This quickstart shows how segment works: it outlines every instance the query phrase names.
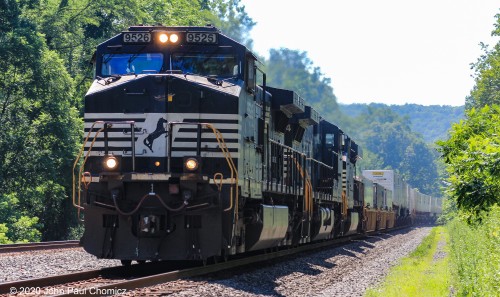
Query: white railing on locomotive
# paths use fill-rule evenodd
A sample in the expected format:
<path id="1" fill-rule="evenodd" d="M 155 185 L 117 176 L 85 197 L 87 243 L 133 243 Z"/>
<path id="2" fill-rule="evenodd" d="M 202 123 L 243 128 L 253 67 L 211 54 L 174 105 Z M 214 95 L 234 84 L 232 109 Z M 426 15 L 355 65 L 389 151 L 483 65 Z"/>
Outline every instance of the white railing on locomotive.
<path id="1" fill-rule="evenodd" d="M 74 162 L 72 172 L 72 196 L 73 206 L 77 208 L 78 212 L 78 218 L 80 218 L 80 210 L 84 210 L 81 204 L 81 190 L 82 183 L 87 188 L 92 181 L 92 177 L 90 175 L 88 180 L 82 176 L 84 176 L 83 169 L 84 171 L 85 164 L 89 157 L 99 134 L 104 131 L 105 154 L 107 159 L 106 161 L 107 165 L 113 163 L 113 167 L 118 165 L 117 160 L 114 156 L 109 154 L 108 139 L 107 130 L 111 128 L 113 124 L 125 124 L 131 126 L 131 137 L 132 165 L 134 171 L 135 169 L 135 121 L 95 121 L 88 132 L 83 144 Z M 92 139 L 87 151 L 85 151 L 86 145 L 91 137 Z M 78 167 L 78 175 L 75 177 L 75 171 Z M 103 127 L 97 129 L 96 125 L 103 125 Z M 80 162 L 81 158 L 84 154 L 83 162 Z M 78 203 L 76 200 L 78 195 Z M 93 137 L 90 136 L 94 133 Z"/>
<path id="2" fill-rule="evenodd" d="M 286 186 L 292 186 L 291 190 L 295 190 L 295 186 L 303 187 L 303 180 L 300 176 L 300 174 L 297 164 L 304 169 L 307 156 L 303 153 L 299 151 L 274 140 L 270 139 L 269 142 L 268 164 L 267 181 L 267 189 L 271 188 L 273 184 L 280 185 L 280 192 L 286 192 L 289 190 Z"/>
<path id="3" fill-rule="evenodd" d="M 335 180 L 334 176 L 337 176 L 334 171 L 335 168 L 313 158 L 306 158 L 311 164 L 311 171 L 310 175 L 313 182 L 313 188 L 320 192 L 331 194 L 335 184 Z"/>
<path id="4" fill-rule="evenodd" d="M 203 133 L 203 128 L 211 129 L 211 132 L 215 135 L 218 145 L 226 160 L 230 171 L 230 184 L 232 185 L 230 189 L 230 198 L 229 196 L 230 203 L 229 207 L 225 208 L 224 211 L 228 211 L 234 208 L 234 217 L 236 222 L 238 219 L 238 204 L 239 190 L 238 188 L 239 180 L 237 167 L 234 163 L 228 148 L 222 135 L 219 130 L 215 128 L 215 126 L 209 123 L 176 122 L 167 122 L 168 142 L 168 162 L 167 169 L 169 173 L 171 171 L 171 167 L 174 126 L 178 126 L 189 125 L 197 127 L 197 139 L 196 158 L 200 161 L 201 153 L 201 137 Z M 222 183 L 222 173 L 215 173 L 214 176 L 214 183 L 218 175 L 220 178 L 220 186 Z"/>
<path id="5" fill-rule="evenodd" d="M 102 124 L 104 129 L 103 128 L 104 140 L 104 154 L 106 159 L 112 155 L 109 152 L 109 139 L 108 134 L 110 129 L 115 125 L 130 125 L 131 132 L 130 133 L 130 140 L 132 168 L 132 172 L 135 172 L 136 164 L 136 160 L 135 137 L 135 121 L 96 121 L 95 124 Z M 91 147 L 90 149 L 86 154 L 90 154 Z M 89 135 L 94 131 L 89 131 L 88 134 Z"/>
<path id="6" fill-rule="evenodd" d="M 105 156 L 109 156 L 109 142 L 108 133 L 109 133 L 108 129 L 110 129 L 115 125 L 125 124 L 130 125 L 130 144 L 132 163 L 132 172 L 135 172 L 135 121 L 105 121 L 104 124 L 104 154 Z"/>
<path id="7" fill-rule="evenodd" d="M 228 147 L 227 146 L 222 134 L 217 130 L 215 126 L 209 123 L 197 122 L 167 122 L 168 144 L 167 169 L 169 173 L 171 171 L 172 153 L 172 149 L 175 141 L 174 136 L 174 126 L 196 126 L 197 129 L 196 134 L 196 146 L 195 155 L 197 158 L 201 158 L 202 144 L 202 135 L 205 133 L 214 135 L 217 141 L 218 147 L 228 162 L 228 163 L 232 163 L 232 158 Z M 232 171 L 233 170 L 237 170 L 235 166 L 230 164 L 229 166 Z M 202 130 L 204 129 L 209 129 L 209 132 Z M 233 169 L 230 167 L 234 167 Z"/>
<path id="8" fill-rule="evenodd" d="M 202 123 L 182 122 L 168 122 L 167 126 L 168 136 L 168 162 L 167 169 L 169 173 L 171 171 L 172 149 L 174 140 L 173 136 L 174 126 L 196 126 L 197 129 L 196 134 L 196 157 L 201 157 L 201 142 L 203 131 L 203 127 L 206 127 L 210 124 L 206 123 Z"/>

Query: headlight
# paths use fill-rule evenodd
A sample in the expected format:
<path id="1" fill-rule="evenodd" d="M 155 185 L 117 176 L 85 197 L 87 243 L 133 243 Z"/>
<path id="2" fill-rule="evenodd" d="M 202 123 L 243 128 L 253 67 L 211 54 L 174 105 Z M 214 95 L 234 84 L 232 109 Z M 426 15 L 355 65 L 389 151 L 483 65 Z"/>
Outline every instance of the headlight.
<path id="1" fill-rule="evenodd" d="M 163 33 L 159 35 L 159 41 L 162 43 L 166 43 L 168 40 L 169 39 L 167 34 Z"/>
<path id="2" fill-rule="evenodd" d="M 115 170 L 117 168 L 118 164 L 118 160 L 113 156 L 109 156 L 105 158 L 104 162 L 104 166 L 109 170 Z"/>
<path id="3" fill-rule="evenodd" d="M 170 37 L 170 41 L 173 43 L 177 43 L 179 39 L 179 36 L 178 35 L 174 33 L 175 34 L 171 34 Z"/>
<path id="4" fill-rule="evenodd" d="M 189 171 L 196 171 L 198 168 L 198 164 L 199 166 L 198 160 L 194 158 L 187 158 L 185 162 L 185 168 Z"/>
<path id="5" fill-rule="evenodd" d="M 175 33 L 170 33 L 172 34 L 166 33 L 162 33 L 158 35 L 158 39 L 160 43 L 166 44 L 167 42 L 169 43 L 176 44 L 179 40 L 179 35 Z"/>

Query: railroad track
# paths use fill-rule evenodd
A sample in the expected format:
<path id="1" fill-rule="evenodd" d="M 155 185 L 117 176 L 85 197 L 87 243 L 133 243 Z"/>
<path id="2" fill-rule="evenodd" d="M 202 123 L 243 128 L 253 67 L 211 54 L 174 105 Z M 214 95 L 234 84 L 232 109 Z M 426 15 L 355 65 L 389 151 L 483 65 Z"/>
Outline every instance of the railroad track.
<path id="1" fill-rule="evenodd" d="M 67 241 L 55 241 L 43 242 L 27 243 L 5 244 L 0 244 L 0 253 L 9 253 L 27 251 L 44 250 L 55 249 L 70 248 L 74 248 L 79 247 L 79 240 L 69 240 Z"/>
<path id="2" fill-rule="evenodd" d="M 186 262 L 163 262 L 149 263 L 127 267 L 122 266 L 48 277 L 4 283 L 0 283 L 0 295 L 9 296 L 22 293 L 26 294 L 60 296 L 105 296 L 119 294 L 141 288 L 148 287 L 185 278 L 195 277 L 231 269 L 240 268 L 252 264 L 271 260 L 300 253 L 312 251 L 323 248 L 338 247 L 354 240 L 364 239 L 368 236 L 386 232 L 376 231 L 365 235 L 359 234 L 343 237 L 336 240 L 313 243 L 297 247 L 257 253 L 248 257 L 232 259 L 230 261 L 212 264 L 186 268 Z M 169 289 L 172 293 L 183 289 L 182 288 L 173 287 Z M 387 231 L 392 232 L 402 228 L 395 228 Z M 189 288 L 189 283 L 185 284 Z"/>

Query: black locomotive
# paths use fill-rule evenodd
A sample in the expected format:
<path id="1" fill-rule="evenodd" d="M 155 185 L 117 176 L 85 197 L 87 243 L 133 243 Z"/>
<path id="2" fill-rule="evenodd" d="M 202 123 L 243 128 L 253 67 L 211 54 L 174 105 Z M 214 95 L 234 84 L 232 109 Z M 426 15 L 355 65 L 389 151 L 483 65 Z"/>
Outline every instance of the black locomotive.
<path id="1" fill-rule="evenodd" d="M 100 258 L 116 258 L 128 265 L 132 260 L 203 260 L 281 246 L 293 246 L 319 240 L 327 240 L 367 230 L 389 228 L 411 216 L 411 211 L 387 205 L 387 198 L 381 198 L 370 207 L 366 205 L 365 196 L 378 192 L 364 189 L 373 185 L 355 177 L 356 162 L 361 156 L 361 148 L 340 128 L 323 118 L 294 91 L 267 86 L 265 76 L 256 66 L 257 59 L 246 47 L 224 35 L 214 26 L 196 27 L 134 26 L 98 46 L 95 56 L 95 79 L 85 98 L 85 142 L 75 165 L 74 206 L 83 212 L 85 231 L 82 240 L 85 250 Z"/>

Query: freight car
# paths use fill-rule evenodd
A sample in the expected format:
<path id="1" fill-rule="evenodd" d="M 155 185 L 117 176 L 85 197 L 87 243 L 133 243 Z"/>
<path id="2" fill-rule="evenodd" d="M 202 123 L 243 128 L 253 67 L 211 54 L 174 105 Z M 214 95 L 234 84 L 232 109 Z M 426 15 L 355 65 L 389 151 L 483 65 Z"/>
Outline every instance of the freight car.
<path id="1" fill-rule="evenodd" d="M 424 194 L 413 188 L 394 170 L 363 170 L 362 175 L 364 179 L 365 188 L 372 186 L 374 194 L 373 198 L 369 197 L 365 197 L 365 201 L 368 203 L 375 200 L 374 207 L 367 206 L 367 214 L 372 215 L 366 219 L 373 221 L 368 225 L 375 225 L 378 220 L 383 217 L 385 212 L 390 212 L 385 215 L 388 219 L 388 225 L 392 226 L 392 221 L 395 220 L 395 225 L 408 225 L 416 223 L 434 223 L 441 212 L 441 199 Z M 380 193 L 378 198 L 377 193 Z"/>
<path id="2" fill-rule="evenodd" d="M 132 261 L 161 260 L 204 260 L 271 248 L 304 244 L 312 241 L 327 240 L 367 230 L 391 228 L 397 223 L 408 223 L 387 204 L 393 192 L 379 186 L 367 191 L 364 181 L 355 177 L 356 163 L 362 156 L 361 149 L 351 137 L 337 126 L 323 118 L 294 91 L 267 86 L 265 74 L 259 69 L 256 56 L 244 46 L 221 33 L 217 28 L 210 25 L 199 27 L 133 26 L 99 45 L 94 56 L 95 78 L 85 97 L 84 112 L 85 140 L 74 166 L 73 203 L 84 222 L 85 229 L 82 239 L 84 250 L 98 257 L 120 259 L 126 265 Z M 364 196 L 374 192 L 376 198 L 367 204 Z M 398 211 L 408 214 L 408 206 L 398 205 Z M 382 216 L 375 224 L 366 218 Z"/>

